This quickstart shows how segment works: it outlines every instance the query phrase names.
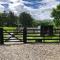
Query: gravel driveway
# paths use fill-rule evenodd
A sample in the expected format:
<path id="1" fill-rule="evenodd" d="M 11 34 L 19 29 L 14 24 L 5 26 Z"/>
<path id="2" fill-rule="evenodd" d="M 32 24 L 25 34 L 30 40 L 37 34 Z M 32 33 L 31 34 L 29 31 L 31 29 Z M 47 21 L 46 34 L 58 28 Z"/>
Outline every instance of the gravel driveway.
<path id="1" fill-rule="evenodd" d="M 56 43 L 51 43 L 53 44 L 49 43 L 51 44 L 45 43 L 46 44 L 42 43 L 28 44 L 18 43 L 20 44 L 10 44 L 0 45 L 0 60 L 60 60 L 60 44 Z"/>

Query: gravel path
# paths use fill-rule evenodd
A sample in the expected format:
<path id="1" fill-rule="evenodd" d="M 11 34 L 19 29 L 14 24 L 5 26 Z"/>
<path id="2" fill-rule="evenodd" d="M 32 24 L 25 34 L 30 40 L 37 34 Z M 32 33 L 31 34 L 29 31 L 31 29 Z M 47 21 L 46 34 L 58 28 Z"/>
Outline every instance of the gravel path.
<path id="1" fill-rule="evenodd" d="M 26 44 L 20 43 L 22 44 L 10 44 L 0 45 L 0 60 L 60 60 L 60 44 L 56 43 L 55 43 L 50 44 L 52 43 L 48 44 L 49 43 L 43 44 L 40 43 L 36 44 L 38 43 L 32 44 Z"/>

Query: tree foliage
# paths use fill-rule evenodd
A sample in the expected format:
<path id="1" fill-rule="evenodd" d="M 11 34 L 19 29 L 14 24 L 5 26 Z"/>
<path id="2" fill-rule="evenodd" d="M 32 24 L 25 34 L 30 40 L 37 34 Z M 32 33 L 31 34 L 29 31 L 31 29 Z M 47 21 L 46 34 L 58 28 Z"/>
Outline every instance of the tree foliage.
<path id="1" fill-rule="evenodd" d="M 4 26 L 4 22 L 5 23 L 7 18 L 5 13 L 0 13 L 0 26 Z"/>
<path id="2" fill-rule="evenodd" d="M 13 12 L 10 11 L 9 13 L 5 13 L 4 11 L 4 13 L 0 13 L 0 26 L 15 26 L 16 25 L 17 17 L 18 16 L 15 16 Z"/>
<path id="3" fill-rule="evenodd" d="M 16 25 L 17 17 L 18 16 L 15 16 L 13 12 L 10 11 L 7 18 L 8 20 L 7 21 L 7 25 L 11 26 L 15 26 Z"/>
<path id="4" fill-rule="evenodd" d="M 19 18 L 20 22 L 23 27 L 32 27 L 33 25 L 33 19 L 30 14 L 26 13 L 27 12 L 22 12 L 19 16 Z"/>
<path id="5" fill-rule="evenodd" d="M 35 24 L 34 25 L 35 27 L 43 25 L 53 25 L 54 27 L 54 22 L 51 20 L 35 20 Z"/>
<path id="6" fill-rule="evenodd" d="M 54 19 L 53 20 L 56 26 L 60 26 L 60 5 L 58 5 L 55 9 L 54 7 L 52 13 L 51 14 L 53 18 L 54 16 Z"/>

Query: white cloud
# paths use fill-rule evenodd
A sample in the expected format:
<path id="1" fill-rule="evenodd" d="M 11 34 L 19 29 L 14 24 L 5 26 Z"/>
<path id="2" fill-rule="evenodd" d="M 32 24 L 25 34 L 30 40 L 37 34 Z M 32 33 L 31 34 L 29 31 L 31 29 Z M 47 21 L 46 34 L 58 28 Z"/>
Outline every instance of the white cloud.
<path id="1" fill-rule="evenodd" d="M 0 12 L 3 12 L 4 10 L 4 8 L 1 4 L 0 6 Z"/>
<path id="2" fill-rule="evenodd" d="M 38 20 L 40 19 L 47 19 L 52 17 L 50 17 L 52 9 L 52 8 L 57 6 L 60 2 L 59 2 L 56 0 L 43 0 L 38 3 L 42 3 L 46 5 L 42 5 L 38 7 L 40 8 L 35 9 L 31 7 L 25 6 L 24 3 L 28 3 L 31 4 L 31 2 L 29 2 L 21 0 L 11 0 L 9 1 L 13 3 L 6 2 L 9 4 L 9 8 L 12 12 L 13 10 L 15 14 L 20 15 L 18 14 L 24 11 L 29 12 L 34 18 Z M 0 9 L 4 9 L 2 8 L 0 7 Z M 48 18 L 46 18 L 46 17 L 47 17 Z"/>
<path id="3" fill-rule="evenodd" d="M 50 18 L 51 12 L 53 7 L 56 7 L 57 3 L 58 4 L 60 3 L 55 0 L 43 0 L 39 3 L 46 3 L 46 5 L 41 6 L 37 9 L 34 9 L 30 7 L 25 6 L 23 3 L 29 3 L 29 4 L 31 3 L 21 0 L 19 5 L 19 3 L 18 3 L 11 5 L 16 7 L 13 7 L 16 9 L 13 9 L 17 11 L 17 13 L 24 11 L 26 11 L 30 12 L 30 13 L 34 18 L 39 20 L 40 19 L 46 19 L 51 18 L 51 16 Z M 48 18 L 46 18 L 46 17 L 47 17 Z"/>
<path id="4" fill-rule="evenodd" d="M 3 12 L 5 11 L 8 12 L 8 9 L 9 5 L 8 7 L 9 3 L 9 0 L 0 0 L 0 11 Z"/>
<path id="5" fill-rule="evenodd" d="M 12 2 L 18 2 L 22 0 L 20 0 L 9 0 Z"/>
<path id="6" fill-rule="evenodd" d="M 47 3 L 55 1 L 56 0 L 42 0 L 43 3 Z"/>

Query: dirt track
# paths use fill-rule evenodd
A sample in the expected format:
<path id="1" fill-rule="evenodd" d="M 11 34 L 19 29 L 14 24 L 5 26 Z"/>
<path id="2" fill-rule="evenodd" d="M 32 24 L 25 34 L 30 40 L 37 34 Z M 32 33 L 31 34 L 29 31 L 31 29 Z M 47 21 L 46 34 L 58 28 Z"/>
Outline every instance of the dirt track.
<path id="1" fill-rule="evenodd" d="M 0 45 L 0 60 L 60 60 L 60 44 L 56 43 L 50 44 L 45 43 L 47 44 L 39 44 L 41 43 L 37 44 L 26 44 L 20 43 L 22 44 L 13 44 L 15 45 L 11 44 Z"/>

